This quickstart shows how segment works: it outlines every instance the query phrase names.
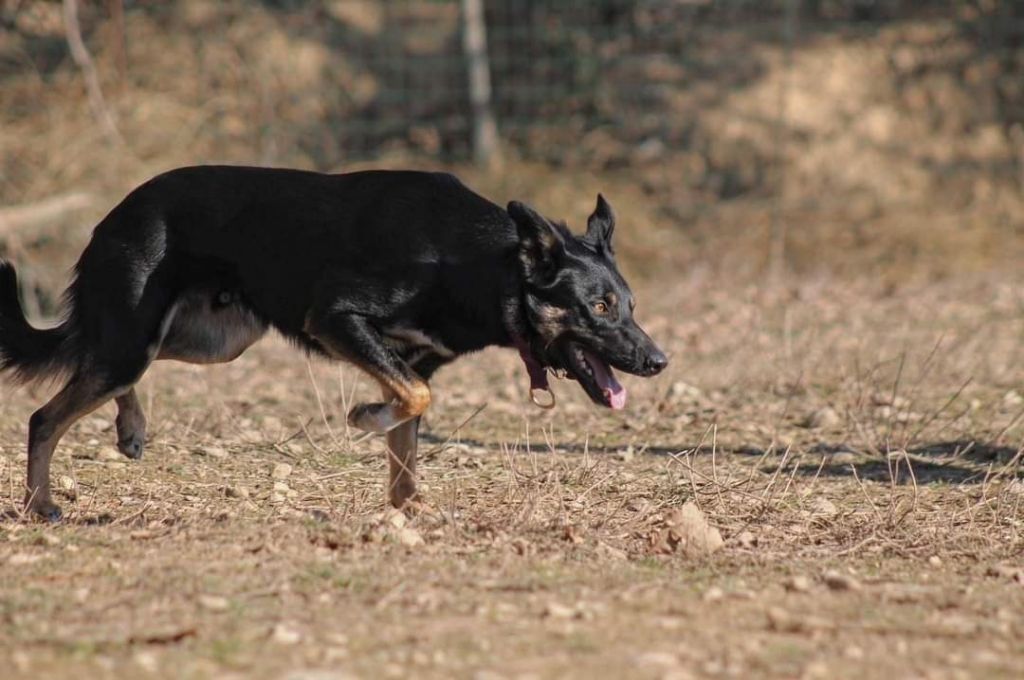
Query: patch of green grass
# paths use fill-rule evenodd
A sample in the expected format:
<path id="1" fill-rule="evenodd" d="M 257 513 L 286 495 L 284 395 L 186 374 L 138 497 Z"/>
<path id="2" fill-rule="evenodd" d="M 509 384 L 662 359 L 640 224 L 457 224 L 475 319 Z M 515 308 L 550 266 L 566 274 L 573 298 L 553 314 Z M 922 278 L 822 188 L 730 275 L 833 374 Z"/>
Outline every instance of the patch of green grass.
<path id="1" fill-rule="evenodd" d="M 232 637 L 212 639 L 208 646 L 210 658 L 220 664 L 228 666 L 238 665 L 238 658 L 246 651 L 244 642 L 238 638 Z"/>

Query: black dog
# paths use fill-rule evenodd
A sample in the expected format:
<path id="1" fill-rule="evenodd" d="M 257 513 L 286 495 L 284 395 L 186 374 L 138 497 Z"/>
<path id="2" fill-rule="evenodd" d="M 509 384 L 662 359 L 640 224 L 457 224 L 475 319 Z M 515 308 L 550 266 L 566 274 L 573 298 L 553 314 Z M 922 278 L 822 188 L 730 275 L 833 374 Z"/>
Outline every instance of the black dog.
<path id="1" fill-rule="evenodd" d="M 419 418 L 430 404 L 429 378 L 440 367 L 463 354 L 494 345 L 518 348 L 529 370 L 532 390 L 547 390 L 546 369 L 568 372 L 598 405 L 623 408 L 626 396 L 609 366 L 640 376 L 655 375 L 668 364 L 665 356 L 632 318 L 634 298 L 616 267 L 611 240 L 615 217 L 601 196 L 581 239 L 516 201 L 505 212 L 447 174 L 383 171 L 330 175 L 291 170 L 209 166 L 178 169 L 156 177 L 131 193 L 100 222 L 76 267 L 75 278 L 66 293 L 66 316 L 59 326 L 44 331 L 29 326 L 19 305 L 14 268 L 0 261 L 0 365 L 23 381 L 64 376 L 67 384 L 29 421 L 27 507 L 52 520 L 61 515 L 50 496 L 50 459 L 60 438 L 76 420 L 113 398 L 119 407 L 116 422 L 119 449 L 133 459 L 142 455 L 145 419 L 133 387 L 155 358 L 207 363 L 232 361 L 272 327 L 306 349 L 355 364 L 376 379 L 383 389 L 384 402 L 354 406 L 347 419 L 356 428 L 386 434 L 391 454 L 389 499 L 398 508 L 415 496 L 415 460 Z"/>

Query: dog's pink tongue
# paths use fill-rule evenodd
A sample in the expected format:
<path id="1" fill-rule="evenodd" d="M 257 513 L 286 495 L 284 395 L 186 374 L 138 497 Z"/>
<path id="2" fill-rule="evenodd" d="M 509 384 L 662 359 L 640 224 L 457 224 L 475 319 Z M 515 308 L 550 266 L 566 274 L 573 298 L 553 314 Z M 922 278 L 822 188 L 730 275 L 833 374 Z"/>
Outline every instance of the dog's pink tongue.
<path id="1" fill-rule="evenodd" d="M 625 407 L 627 395 L 626 389 L 618 382 L 609 365 L 589 351 L 584 351 L 585 358 L 592 370 L 596 381 L 603 391 L 612 409 L 619 410 Z"/>

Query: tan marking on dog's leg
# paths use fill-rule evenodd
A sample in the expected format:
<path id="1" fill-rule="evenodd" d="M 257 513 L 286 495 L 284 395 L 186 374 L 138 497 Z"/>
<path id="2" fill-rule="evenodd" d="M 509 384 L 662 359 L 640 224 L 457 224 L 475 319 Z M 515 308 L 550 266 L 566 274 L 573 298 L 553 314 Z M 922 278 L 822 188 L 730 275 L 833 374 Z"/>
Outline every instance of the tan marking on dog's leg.
<path id="1" fill-rule="evenodd" d="M 45 405 L 34 413 L 30 419 L 29 428 L 26 505 L 27 509 L 50 520 L 58 520 L 61 513 L 60 509 L 52 500 L 50 486 L 50 466 L 53 453 L 60 439 L 75 421 L 96 409 L 114 395 L 110 392 L 103 391 L 98 378 L 76 376 L 54 397 Z"/>
<path id="2" fill-rule="evenodd" d="M 305 332 L 318 341 L 332 357 L 352 363 L 376 380 L 384 392 L 395 396 L 387 403 L 358 404 L 348 414 L 348 424 L 361 430 L 384 434 L 412 418 L 419 416 L 430 406 L 430 388 L 402 358 L 389 347 L 378 330 L 362 318 L 342 316 L 320 322 L 310 313 L 304 326 Z"/>
<path id="3" fill-rule="evenodd" d="M 384 392 L 394 395 L 387 403 L 379 403 L 359 404 L 353 407 L 348 416 L 349 425 L 365 431 L 380 433 L 386 433 L 403 424 L 423 414 L 429 406 L 431 399 L 429 387 L 425 382 L 418 380 L 406 383 L 390 380 L 366 371 L 380 383 Z"/>

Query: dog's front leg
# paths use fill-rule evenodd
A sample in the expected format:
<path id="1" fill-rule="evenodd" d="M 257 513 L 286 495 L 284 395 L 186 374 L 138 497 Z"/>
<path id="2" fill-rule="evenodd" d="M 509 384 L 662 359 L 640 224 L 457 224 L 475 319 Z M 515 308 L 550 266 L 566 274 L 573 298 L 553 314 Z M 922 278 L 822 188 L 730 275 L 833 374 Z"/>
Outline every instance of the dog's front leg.
<path id="1" fill-rule="evenodd" d="M 348 424 L 361 430 L 379 433 L 386 433 L 424 413 L 429 406 L 431 397 L 429 387 L 397 353 L 385 343 L 383 336 L 364 316 L 334 312 L 321 317 L 312 313 L 306 319 L 305 331 L 333 356 L 354 364 L 365 371 L 378 382 L 386 395 L 394 395 L 387 403 L 358 404 L 348 413 Z"/>
<path id="2" fill-rule="evenodd" d="M 393 507 L 401 509 L 409 502 L 417 500 L 416 479 L 416 465 L 417 457 L 419 417 L 416 417 L 387 432 L 387 441 L 389 460 L 388 498 Z"/>

